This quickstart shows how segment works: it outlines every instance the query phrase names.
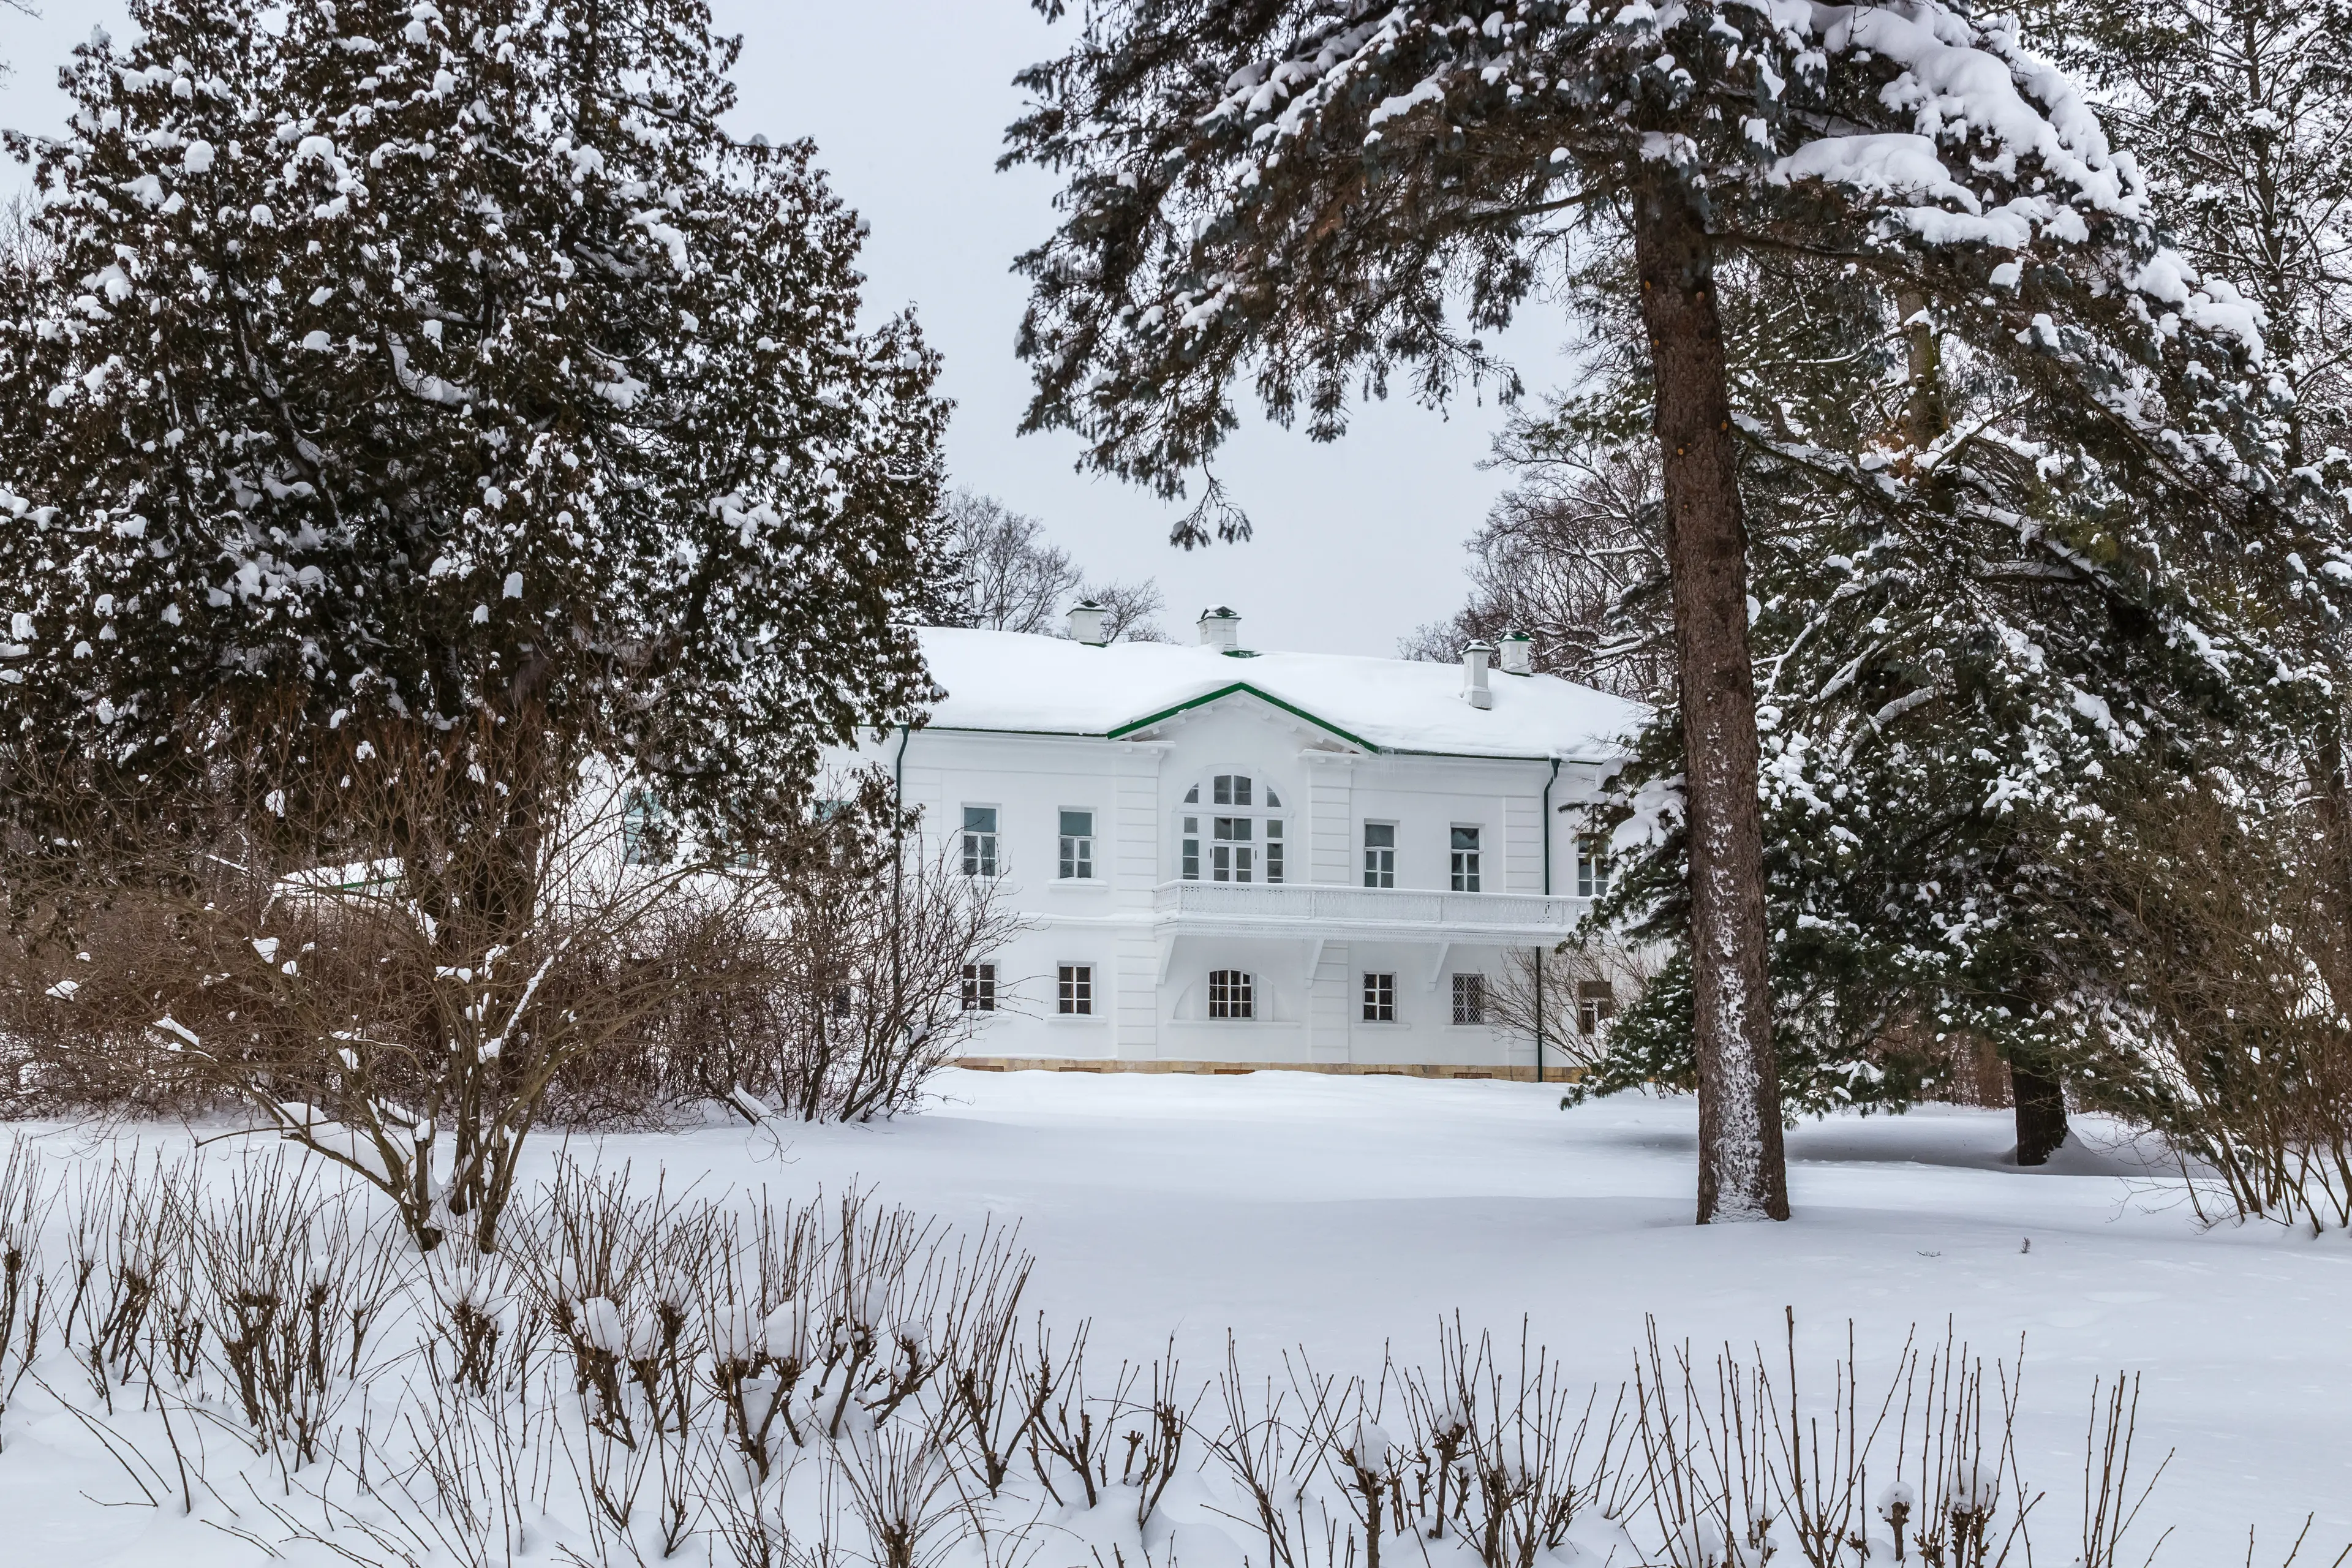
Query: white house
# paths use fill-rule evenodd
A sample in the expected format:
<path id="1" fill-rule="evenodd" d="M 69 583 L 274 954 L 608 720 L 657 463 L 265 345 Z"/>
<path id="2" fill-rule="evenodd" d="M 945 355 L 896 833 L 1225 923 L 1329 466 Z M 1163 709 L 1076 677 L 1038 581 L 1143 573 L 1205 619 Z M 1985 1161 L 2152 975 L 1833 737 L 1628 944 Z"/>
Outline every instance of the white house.
<path id="1" fill-rule="evenodd" d="M 1023 935 L 966 973 L 965 1005 L 992 1014 L 970 1047 L 976 1061 L 1051 1059 L 1093 1063 L 1531 1069 L 1533 1045 L 1494 1026 L 1487 998 L 1513 953 L 1553 945 L 1586 910 L 1608 870 L 1580 829 L 1586 802 L 1643 711 L 1635 704 L 1528 668 L 1528 640 L 1471 645 L 1460 665 L 1244 649 L 1231 609 L 1203 614 L 1199 646 L 1100 642 L 1098 610 L 1074 609 L 1071 639 L 983 630 L 928 629 L 920 633 L 932 676 L 946 693 L 925 727 L 881 734 L 856 759 L 891 770 L 906 804 L 921 806 L 925 836 L 970 875 L 990 878 L 1024 917 Z"/>

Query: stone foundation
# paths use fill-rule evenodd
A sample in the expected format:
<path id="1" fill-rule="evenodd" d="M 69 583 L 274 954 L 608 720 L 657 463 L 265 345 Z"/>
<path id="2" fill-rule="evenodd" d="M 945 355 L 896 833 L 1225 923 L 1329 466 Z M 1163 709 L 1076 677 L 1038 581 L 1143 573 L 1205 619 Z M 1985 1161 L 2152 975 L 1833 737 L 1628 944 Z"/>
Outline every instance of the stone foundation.
<path id="1" fill-rule="evenodd" d="M 1194 1060 L 1087 1059 L 1043 1058 L 970 1057 L 956 1058 L 953 1065 L 974 1071 L 1045 1071 L 1101 1073 L 1243 1075 L 1262 1071 L 1288 1071 L 1355 1076 L 1395 1076 L 1446 1079 L 1500 1079 L 1526 1082 L 1538 1081 L 1532 1066 L 1466 1066 L 1420 1064 L 1336 1063 L 1238 1063 Z M 1542 1081 L 1567 1084 L 1580 1076 L 1580 1068 L 1549 1068 Z"/>

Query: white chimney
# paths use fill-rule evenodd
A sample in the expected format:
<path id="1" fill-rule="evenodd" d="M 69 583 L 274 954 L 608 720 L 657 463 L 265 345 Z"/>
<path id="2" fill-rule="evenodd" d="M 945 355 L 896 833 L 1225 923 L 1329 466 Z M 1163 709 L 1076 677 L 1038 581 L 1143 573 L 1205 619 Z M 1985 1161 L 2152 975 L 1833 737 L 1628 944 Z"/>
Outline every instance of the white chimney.
<path id="1" fill-rule="evenodd" d="M 1517 676 L 1532 675 L 1533 639 L 1528 633 L 1515 630 L 1507 634 L 1501 641 L 1499 664 L 1503 672 Z"/>
<path id="2" fill-rule="evenodd" d="M 1493 699 L 1488 678 L 1489 663 L 1496 650 L 1494 646 L 1481 639 L 1471 642 L 1463 650 L 1464 679 L 1464 697 L 1473 707 L 1484 710 L 1492 708 Z"/>
<path id="3" fill-rule="evenodd" d="M 1239 648 L 1238 633 L 1240 617 L 1231 607 L 1218 606 L 1202 611 L 1198 622 L 1199 641 L 1201 646 L 1213 647 L 1225 651 L 1234 651 Z"/>
<path id="4" fill-rule="evenodd" d="M 1070 638 L 1087 646 L 1098 647 L 1105 646 L 1107 640 L 1104 628 L 1107 613 L 1105 606 L 1090 599 L 1084 599 L 1072 605 L 1067 613 L 1067 626 Z"/>

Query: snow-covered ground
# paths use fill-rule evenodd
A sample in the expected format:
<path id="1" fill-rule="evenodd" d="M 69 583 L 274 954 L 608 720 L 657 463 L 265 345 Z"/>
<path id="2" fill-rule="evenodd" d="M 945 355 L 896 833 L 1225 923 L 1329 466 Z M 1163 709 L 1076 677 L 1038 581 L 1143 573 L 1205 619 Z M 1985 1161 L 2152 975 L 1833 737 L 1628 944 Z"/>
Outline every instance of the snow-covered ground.
<path id="1" fill-rule="evenodd" d="M 1158 1354 L 1172 1335 L 1191 1371 L 1208 1375 L 1233 1330 L 1244 1362 L 1266 1364 L 1303 1343 L 1321 1369 L 1376 1372 L 1388 1345 L 1402 1359 L 1432 1359 L 1441 1314 L 1517 1339 L 1522 1316 L 1574 1374 L 1615 1389 L 1653 1314 L 1667 1338 L 1776 1345 L 1788 1304 L 1823 1377 L 1853 1319 L 1865 1375 L 1890 1364 L 1907 1330 L 1941 1342 L 1947 1321 L 1986 1353 L 2011 1356 L 2023 1335 L 2025 1468 L 2071 1510 L 2094 1376 L 2142 1372 L 2141 1457 L 2179 1450 L 2145 1517 L 2178 1529 L 2158 1563 L 2242 1562 L 2249 1524 L 2263 1532 L 2255 1562 L 2275 1563 L 2308 1510 L 2323 1563 L 2352 1535 L 2352 1246 L 2264 1227 L 2206 1229 L 2122 1147 L 2074 1149 L 2044 1173 L 2007 1167 L 2008 1115 L 1947 1110 L 1809 1124 L 1790 1136 L 1792 1223 L 1699 1229 L 1690 1225 L 1695 1110 L 1689 1102 L 1622 1100 L 1562 1113 L 1555 1089 L 1534 1085 L 1267 1073 L 1229 1078 L 950 1073 L 929 1113 L 879 1127 L 796 1129 L 789 1148 L 740 1128 L 596 1140 L 598 1159 L 716 1195 L 751 1185 L 796 1195 L 858 1180 L 891 1200 L 968 1226 L 1007 1217 L 1040 1260 L 1027 1300 L 1058 1321 L 1093 1320 L 1091 1360 Z M 0 1465 L 1 1561 L 158 1563 L 168 1521 L 97 1504 L 123 1489 L 101 1459 L 39 1463 L 45 1421 L 25 1430 L 15 1413 Z M 60 1131 L 41 1141 L 60 1156 L 79 1135 Z"/>

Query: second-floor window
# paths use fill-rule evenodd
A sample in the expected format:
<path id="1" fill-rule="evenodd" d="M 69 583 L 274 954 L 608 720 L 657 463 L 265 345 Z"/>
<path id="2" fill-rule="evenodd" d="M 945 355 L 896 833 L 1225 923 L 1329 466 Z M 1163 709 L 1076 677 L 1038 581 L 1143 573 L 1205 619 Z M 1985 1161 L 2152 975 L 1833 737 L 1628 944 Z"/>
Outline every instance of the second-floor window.
<path id="1" fill-rule="evenodd" d="M 962 873 L 969 877 L 994 878 L 999 872 L 998 810 L 994 806 L 963 806 Z"/>
<path id="2" fill-rule="evenodd" d="M 1391 889 L 1395 887 L 1396 825 L 1374 823 L 1364 826 L 1363 869 L 1363 885 L 1368 888 Z"/>
<path id="3" fill-rule="evenodd" d="M 1091 811 L 1063 809 L 1059 813 L 1058 873 L 1063 879 L 1089 879 L 1093 878 L 1094 815 Z"/>
<path id="4" fill-rule="evenodd" d="M 1577 897 L 1587 899 L 1600 898 L 1607 894 L 1612 871 L 1607 837 L 1597 834 L 1580 835 L 1576 841 L 1577 855 L 1576 868 Z"/>
<path id="5" fill-rule="evenodd" d="M 1286 879 L 1286 834 L 1278 792 L 1244 774 L 1218 774 L 1208 784 L 1210 816 L 1196 815 L 1202 803 L 1202 786 L 1194 784 L 1183 798 L 1184 812 L 1179 816 L 1179 875 L 1182 879 L 1252 883 L 1283 883 Z"/>
<path id="6" fill-rule="evenodd" d="M 1255 852 L 1253 841 L 1254 818 L 1245 816 L 1220 816 L 1213 819 L 1212 880 L 1247 882 L 1255 880 Z"/>
<path id="7" fill-rule="evenodd" d="M 652 791 L 635 787 L 626 794 L 623 815 L 623 860 L 627 865 L 655 866 L 664 863 L 664 847 L 670 836 L 667 819 Z"/>
<path id="8" fill-rule="evenodd" d="M 1477 892 L 1481 890 L 1481 828 L 1457 826 L 1451 829 L 1450 850 L 1450 889 L 1458 892 Z"/>

